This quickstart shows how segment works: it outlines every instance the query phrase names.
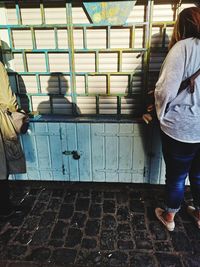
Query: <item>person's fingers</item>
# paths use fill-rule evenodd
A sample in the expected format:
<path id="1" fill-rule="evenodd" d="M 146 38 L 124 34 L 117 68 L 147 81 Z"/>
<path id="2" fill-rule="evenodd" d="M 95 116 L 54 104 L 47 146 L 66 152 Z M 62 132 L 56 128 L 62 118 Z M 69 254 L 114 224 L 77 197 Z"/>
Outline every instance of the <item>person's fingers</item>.
<path id="1" fill-rule="evenodd" d="M 142 117 L 146 124 L 149 124 L 152 120 L 152 116 L 150 114 L 146 113 L 145 115 L 144 113 Z"/>
<path id="2" fill-rule="evenodd" d="M 155 108 L 156 107 L 152 104 L 148 106 L 147 109 L 148 112 L 152 112 Z"/>

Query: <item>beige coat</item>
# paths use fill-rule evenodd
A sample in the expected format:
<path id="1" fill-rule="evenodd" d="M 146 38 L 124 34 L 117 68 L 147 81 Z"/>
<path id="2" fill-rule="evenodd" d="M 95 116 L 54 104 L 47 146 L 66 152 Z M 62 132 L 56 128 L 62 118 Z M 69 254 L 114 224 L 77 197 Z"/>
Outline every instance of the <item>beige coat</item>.
<path id="1" fill-rule="evenodd" d="M 8 116 L 6 112 L 7 110 L 11 111 L 15 111 L 18 107 L 16 97 L 12 91 L 9 82 L 8 76 L 4 66 L 0 61 L 0 163 L 1 161 L 0 170 L 0 180 L 6 179 L 9 174 L 21 173 L 25 173 L 26 171 L 25 159 L 24 154 L 22 150 L 18 135 L 16 133 Z"/>

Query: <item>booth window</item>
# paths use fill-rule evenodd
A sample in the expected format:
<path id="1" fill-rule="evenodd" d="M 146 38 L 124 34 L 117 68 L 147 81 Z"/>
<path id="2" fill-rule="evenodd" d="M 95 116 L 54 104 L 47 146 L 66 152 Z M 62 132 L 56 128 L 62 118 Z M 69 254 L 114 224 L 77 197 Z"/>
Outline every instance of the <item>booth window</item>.
<path id="1" fill-rule="evenodd" d="M 97 12 L 91 16 L 87 4 L 93 1 L 29 1 L 1 1 L 0 11 L 1 15 L 0 20 L 1 55 L 8 71 L 11 84 L 20 101 L 21 107 L 32 114 L 37 114 L 83 116 L 115 115 L 123 117 L 139 118 L 144 110 L 146 92 L 154 87 L 162 61 L 167 52 L 167 47 L 176 17 L 180 9 L 193 4 L 183 3 L 180 8 L 179 1 L 108 1 L 100 2 L 103 14 Z M 125 2 L 132 4 L 126 15 L 124 15 L 123 6 Z M 108 3 L 117 3 L 121 8 L 110 9 Z"/>

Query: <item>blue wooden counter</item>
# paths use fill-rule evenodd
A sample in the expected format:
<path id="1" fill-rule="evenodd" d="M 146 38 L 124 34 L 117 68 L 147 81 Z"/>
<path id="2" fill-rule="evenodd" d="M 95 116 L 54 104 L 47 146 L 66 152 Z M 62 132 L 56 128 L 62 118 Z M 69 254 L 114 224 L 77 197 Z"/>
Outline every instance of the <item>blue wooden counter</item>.
<path id="1" fill-rule="evenodd" d="M 27 134 L 21 136 L 21 139 L 27 162 L 27 174 L 12 176 L 12 179 L 36 180 L 81 181 L 108 182 L 158 183 L 163 183 L 163 178 L 161 178 L 162 168 L 162 162 L 160 148 L 160 142 L 157 131 L 156 126 L 147 126 L 143 123 L 129 118 L 105 117 L 73 117 L 50 115 L 52 116 L 37 116 L 31 120 L 30 127 Z"/>

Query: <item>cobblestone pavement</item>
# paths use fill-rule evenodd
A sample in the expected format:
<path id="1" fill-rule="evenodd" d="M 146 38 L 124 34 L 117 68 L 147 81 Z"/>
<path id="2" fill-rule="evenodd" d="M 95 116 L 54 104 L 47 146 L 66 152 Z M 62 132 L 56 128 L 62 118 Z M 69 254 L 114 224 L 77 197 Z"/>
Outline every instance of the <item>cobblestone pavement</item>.
<path id="1" fill-rule="evenodd" d="M 200 266 L 200 231 L 195 227 L 183 208 L 176 218 L 176 230 L 171 233 L 167 232 L 154 216 L 154 208 L 163 200 L 163 186 L 132 184 L 71 183 L 51 182 L 28 182 L 16 181 L 11 183 L 13 203 L 18 204 L 18 208 L 14 216 L 6 221 L 0 220 L 0 267 L 38 267 L 83 266 L 114 266 L 155 267 L 160 266 L 173 267 L 195 267 Z M 188 201 L 191 201 L 189 189 L 187 189 L 186 196 Z"/>

